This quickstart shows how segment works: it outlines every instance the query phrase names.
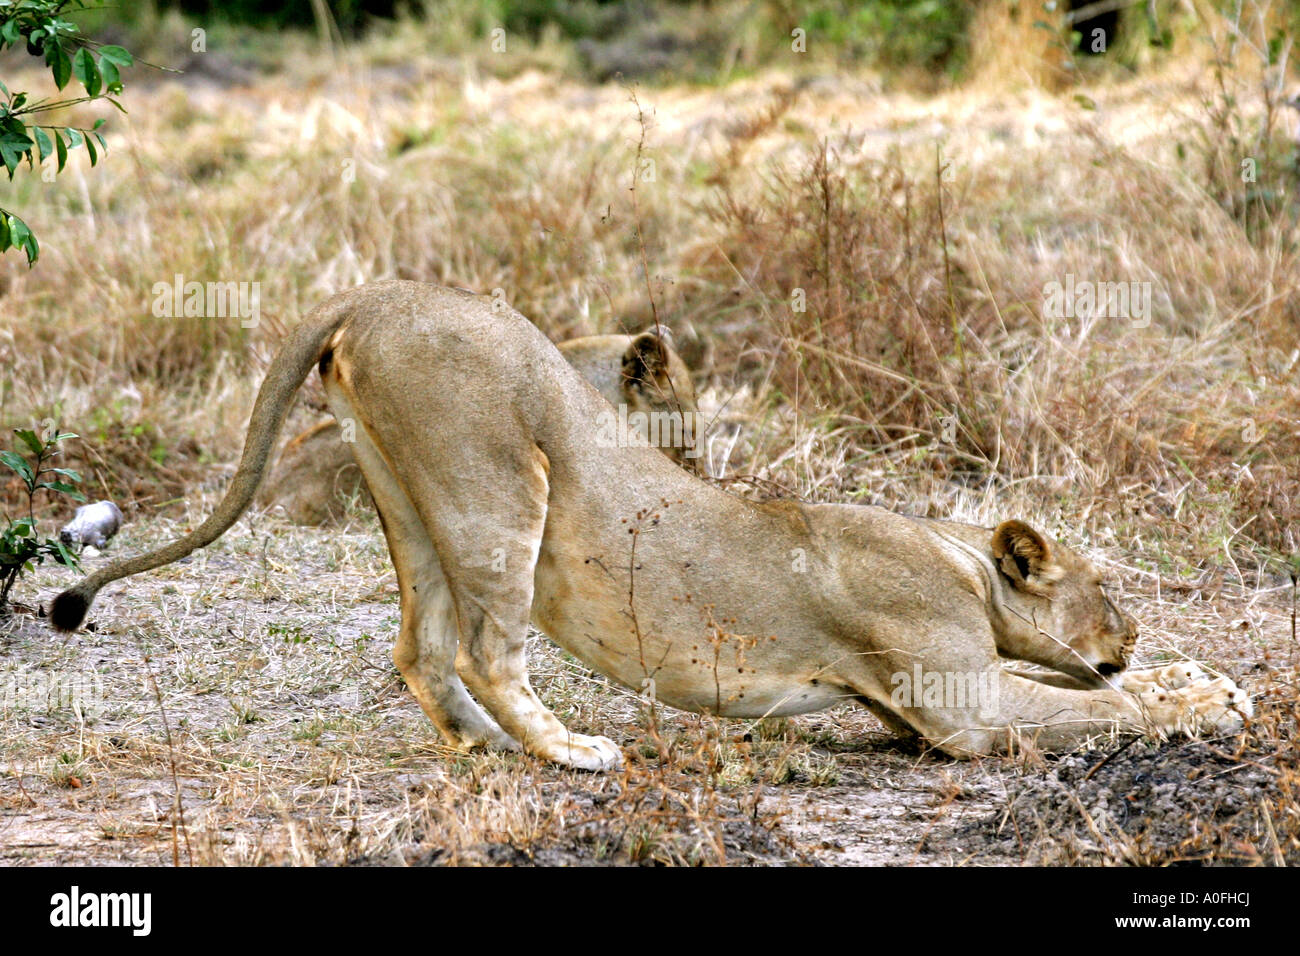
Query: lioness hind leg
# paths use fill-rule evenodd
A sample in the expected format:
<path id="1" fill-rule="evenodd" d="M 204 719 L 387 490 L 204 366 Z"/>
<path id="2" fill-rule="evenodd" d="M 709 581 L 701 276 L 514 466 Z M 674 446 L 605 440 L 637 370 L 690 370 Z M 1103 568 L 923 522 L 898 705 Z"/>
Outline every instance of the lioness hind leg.
<path id="1" fill-rule="evenodd" d="M 402 609 L 401 629 L 393 650 L 394 663 L 424 710 L 449 745 L 461 750 L 483 745 L 509 750 L 519 750 L 519 745 L 470 696 L 456 670 L 458 636 L 455 604 L 434 550 L 421 524 L 390 519 L 381 508 L 380 513 L 391 555 L 398 572 Z"/>
<path id="2" fill-rule="evenodd" d="M 471 698 L 455 669 L 458 637 L 455 606 L 435 550 L 420 517 L 368 436 L 359 431 L 352 449 L 372 491 L 398 579 L 402 612 L 399 636 L 393 648 L 394 663 L 424 711 L 448 745 L 461 750 L 483 745 L 516 751 L 519 745 Z M 347 401 L 336 394 L 340 412 Z"/>
<path id="3" fill-rule="evenodd" d="M 543 705 L 531 687 L 527 673 L 526 642 L 533 598 L 535 570 L 546 519 L 548 484 L 546 457 L 529 441 L 517 450 L 501 450 L 470 462 L 463 456 L 457 466 L 474 479 L 439 482 L 430 469 L 412 476 L 414 495 L 442 561 L 455 603 L 460 636 L 455 668 L 475 696 L 528 753 L 582 770 L 605 770 L 621 763 L 620 749 L 607 738 L 572 733 Z"/>

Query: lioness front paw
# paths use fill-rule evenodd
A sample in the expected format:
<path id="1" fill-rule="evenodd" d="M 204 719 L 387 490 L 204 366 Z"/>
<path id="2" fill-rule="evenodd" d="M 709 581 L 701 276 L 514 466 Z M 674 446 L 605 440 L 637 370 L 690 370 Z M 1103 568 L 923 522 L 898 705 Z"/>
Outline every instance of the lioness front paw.
<path id="1" fill-rule="evenodd" d="M 1190 735 L 1207 734 L 1232 734 L 1242 729 L 1245 719 L 1254 715 L 1253 704 L 1248 694 L 1227 677 L 1202 679 L 1180 688 L 1149 687 L 1137 696 L 1144 710 L 1162 730 Z"/>
<path id="2" fill-rule="evenodd" d="M 602 771 L 619 768 L 622 764 L 622 752 L 614 742 L 602 736 L 592 736 L 570 733 L 555 743 L 538 750 L 538 756 L 578 769 L 593 771 Z"/>
<path id="3" fill-rule="evenodd" d="M 1158 667 L 1126 672 L 1121 676 L 1121 688 L 1130 693 L 1140 694 L 1153 688 L 1177 689 L 1186 687 L 1199 680 L 1208 678 L 1206 672 L 1195 662 L 1188 660 Z"/>

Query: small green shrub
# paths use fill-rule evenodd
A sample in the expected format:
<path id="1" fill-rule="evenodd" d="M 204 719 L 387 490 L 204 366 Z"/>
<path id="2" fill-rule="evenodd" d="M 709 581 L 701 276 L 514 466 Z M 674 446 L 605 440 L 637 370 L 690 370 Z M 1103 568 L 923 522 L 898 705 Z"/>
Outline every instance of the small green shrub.
<path id="1" fill-rule="evenodd" d="M 40 537 L 34 510 L 35 497 L 40 491 L 65 496 L 77 501 L 85 501 L 84 496 L 72 486 L 82 480 L 80 474 L 70 469 L 48 467 L 49 461 L 59 453 L 58 444 L 67 439 L 79 437 L 74 434 L 53 432 L 44 437 L 29 429 L 16 429 L 15 434 L 31 456 L 15 451 L 0 451 L 0 464 L 20 478 L 27 500 L 27 515 L 16 519 L 5 513 L 5 527 L 0 533 L 0 617 L 9 614 L 9 597 L 12 587 L 23 574 L 30 572 L 48 557 L 59 564 L 76 568 L 78 564 L 76 557 L 57 537 Z"/>

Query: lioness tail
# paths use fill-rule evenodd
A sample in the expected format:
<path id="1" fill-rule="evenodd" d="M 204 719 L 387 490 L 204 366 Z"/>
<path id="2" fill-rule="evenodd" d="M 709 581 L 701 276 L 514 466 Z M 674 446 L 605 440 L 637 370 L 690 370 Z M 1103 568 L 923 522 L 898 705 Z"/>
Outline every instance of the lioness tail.
<path id="1" fill-rule="evenodd" d="M 80 626 L 98 591 L 112 581 L 171 563 L 218 539 L 250 505 L 267 469 L 268 461 L 296 391 L 325 352 L 331 338 L 350 313 L 347 293 L 327 299 L 290 333 L 273 360 L 257 395 L 240 464 L 224 497 L 212 514 L 197 528 L 180 539 L 150 553 L 118 561 L 90 575 L 55 598 L 51 608 L 51 621 L 59 631 L 73 631 Z"/>

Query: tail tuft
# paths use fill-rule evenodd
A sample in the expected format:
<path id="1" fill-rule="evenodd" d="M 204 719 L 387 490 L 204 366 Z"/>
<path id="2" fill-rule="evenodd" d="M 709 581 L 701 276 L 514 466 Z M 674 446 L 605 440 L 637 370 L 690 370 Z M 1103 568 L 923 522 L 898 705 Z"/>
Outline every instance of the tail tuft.
<path id="1" fill-rule="evenodd" d="M 52 603 L 50 615 L 53 626 L 61 632 L 71 632 L 80 628 L 92 601 L 75 587 L 58 594 Z"/>

